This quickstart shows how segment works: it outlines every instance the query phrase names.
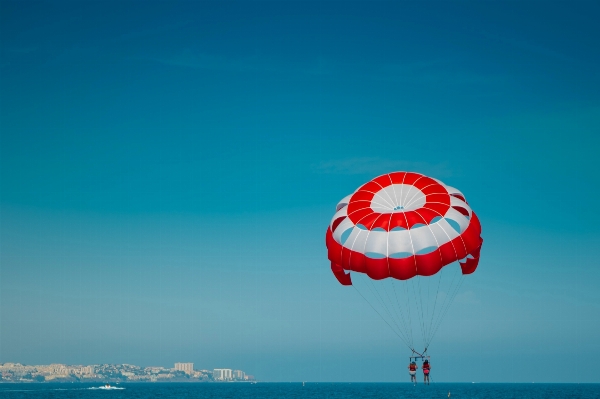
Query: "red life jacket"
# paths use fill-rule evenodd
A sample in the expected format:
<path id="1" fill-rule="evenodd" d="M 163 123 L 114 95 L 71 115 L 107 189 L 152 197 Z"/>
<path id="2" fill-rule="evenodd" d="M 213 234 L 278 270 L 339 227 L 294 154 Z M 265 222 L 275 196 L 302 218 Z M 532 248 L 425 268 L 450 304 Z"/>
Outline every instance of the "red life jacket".
<path id="1" fill-rule="evenodd" d="M 410 371 L 415 371 L 417 368 L 417 366 L 412 364 L 410 364 Z"/>

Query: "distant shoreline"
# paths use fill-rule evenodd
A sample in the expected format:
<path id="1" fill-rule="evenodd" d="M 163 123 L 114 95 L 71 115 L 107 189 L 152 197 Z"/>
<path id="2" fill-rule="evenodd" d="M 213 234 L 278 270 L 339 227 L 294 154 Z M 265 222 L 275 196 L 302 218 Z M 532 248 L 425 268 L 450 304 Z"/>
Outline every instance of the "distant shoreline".
<path id="1" fill-rule="evenodd" d="M 190 383 L 213 384 L 224 384 L 239 383 L 254 384 L 258 381 L 184 381 L 186 380 L 178 381 L 127 381 L 105 380 L 81 381 L 53 381 L 0 381 L 0 384 L 96 384 L 100 383 L 123 384 L 145 384 L 168 383 Z"/>
<path id="2" fill-rule="evenodd" d="M 108 383 L 113 384 L 179 384 L 249 384 L 300 384 L 304 383 L 308 385 L 331 384 L 347 385 L 358 384 L 390 384 L 413 385 L 413 383 L 404 381 L 386 382 L 321 382 L 299 381 L 284 382 L 268 381 L 115 381 L 100 380 L 96 381 L 0 381 L 0 385 L 5 384 L 34 384 L 38 385 L 48 384 L 104 384 Z M 583 385 L 600 385 L 600 382 L 435 382 L 436 385 L 458 385 L 463 384 L 474 385 L 512 385 Z"/>

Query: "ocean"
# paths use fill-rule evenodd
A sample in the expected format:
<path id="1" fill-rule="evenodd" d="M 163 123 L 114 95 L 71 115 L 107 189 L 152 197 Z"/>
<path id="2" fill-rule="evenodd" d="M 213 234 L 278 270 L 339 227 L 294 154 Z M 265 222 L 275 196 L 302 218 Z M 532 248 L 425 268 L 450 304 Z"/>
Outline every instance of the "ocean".
<path id="1" fill-rule="evenodd" d="M 344 398 L 428 398 L 453 398 L 510 399 L 525 398 L 529 399 L 568 398 L 595 399 L 600 398 L 600 384 L 552 384 L 532 383 L 528 384 L 468 383 L 433 383 L 427 387 L 422 384 L 413 385 L 406 383 L 306 383 L 304 387 L 301 383 L 260 383 L 255 384 L 243 383 L 126 383 L 113 385 L 118 389 L 107 390 L 98 388 L 103 384 L 65 383 L 40 383 L 36 384 L 16 383 L 0 383 L 0 398 L 62 398 L 66 399 L 147 398 L 173 399 L 186 398 L 210 399 L 215 398 L 247 399 L 254 398 L 266 399 L 275 398 L 325 398 L 329 399 Z"/>

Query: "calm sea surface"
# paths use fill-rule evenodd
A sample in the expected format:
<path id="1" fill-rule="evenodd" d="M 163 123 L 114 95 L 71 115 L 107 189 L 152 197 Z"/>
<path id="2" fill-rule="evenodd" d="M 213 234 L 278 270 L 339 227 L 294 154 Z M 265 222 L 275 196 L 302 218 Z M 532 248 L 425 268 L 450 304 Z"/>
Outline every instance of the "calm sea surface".
<path id="1" fill-rule="evenodd" d="M 420 384 L 416 386 L 404 383 L 307 383 L 303 388 L 302 383 L 260 383 L 255 384 L 239 383 L 156 383 L 120 384 L 114 386 L 124 389 L 112 390 L 97 389 L 102 384 L 52 384 L 48 383 L 36 384 L 0 384 L 0 398 L 83 398 L 87 399 L 104 398 L 159 398 L 163 399 L 180 398 L 309 398 L 447 398 L 449 392 L 452 399 L 459 398 L 503 399 L 522 398 L 576 398 L 593 399 L 600 398 L 600 384 L 451 384 L 437 383 L 427 386 Z"/>

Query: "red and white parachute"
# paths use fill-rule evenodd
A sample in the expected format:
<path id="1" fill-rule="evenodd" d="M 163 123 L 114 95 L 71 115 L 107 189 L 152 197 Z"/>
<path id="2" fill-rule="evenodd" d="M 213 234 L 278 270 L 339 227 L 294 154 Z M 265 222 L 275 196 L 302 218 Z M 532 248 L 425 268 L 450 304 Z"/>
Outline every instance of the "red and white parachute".
<path id="1" fill-rule="evenodd" d="M 414 302 L 413 311 L 421 326 L 424 347 L 427 348 L 451 302 L 457 294 L 462 278 L 452 277 L 453 286 L 442 286 L 442 268 L 455 262 L 459 262 L 461 275 L 472 274 L 477 267 L 482 243 L 480 222 L 461 192 L 435 179 L 417 173 L 405 172 L 395 172 L 380 176 L 368 182 L 339 202 L 326 234 L 326 243 L 332 271 L 342 285 L 354 285 L 349 272 L 354 272 L 367 279 L 367 287 L 373 294 L 374 300 L 370 301 L 359 291 L 400 337 L 414 350 L 412 334 L 411 297 Z M 389 286 L 373 280 L 384 280 L 391 283 L 411 280 L 412 294 L 409 286 Z M 439 280 L 433 284 L 438 290 L 432 294 L 430 277 L 439 274 Z M 400 299 L 398 291 L 406 293 L 406 297 Z M 425 283 L 428 291 L 423 294 Z"/>

